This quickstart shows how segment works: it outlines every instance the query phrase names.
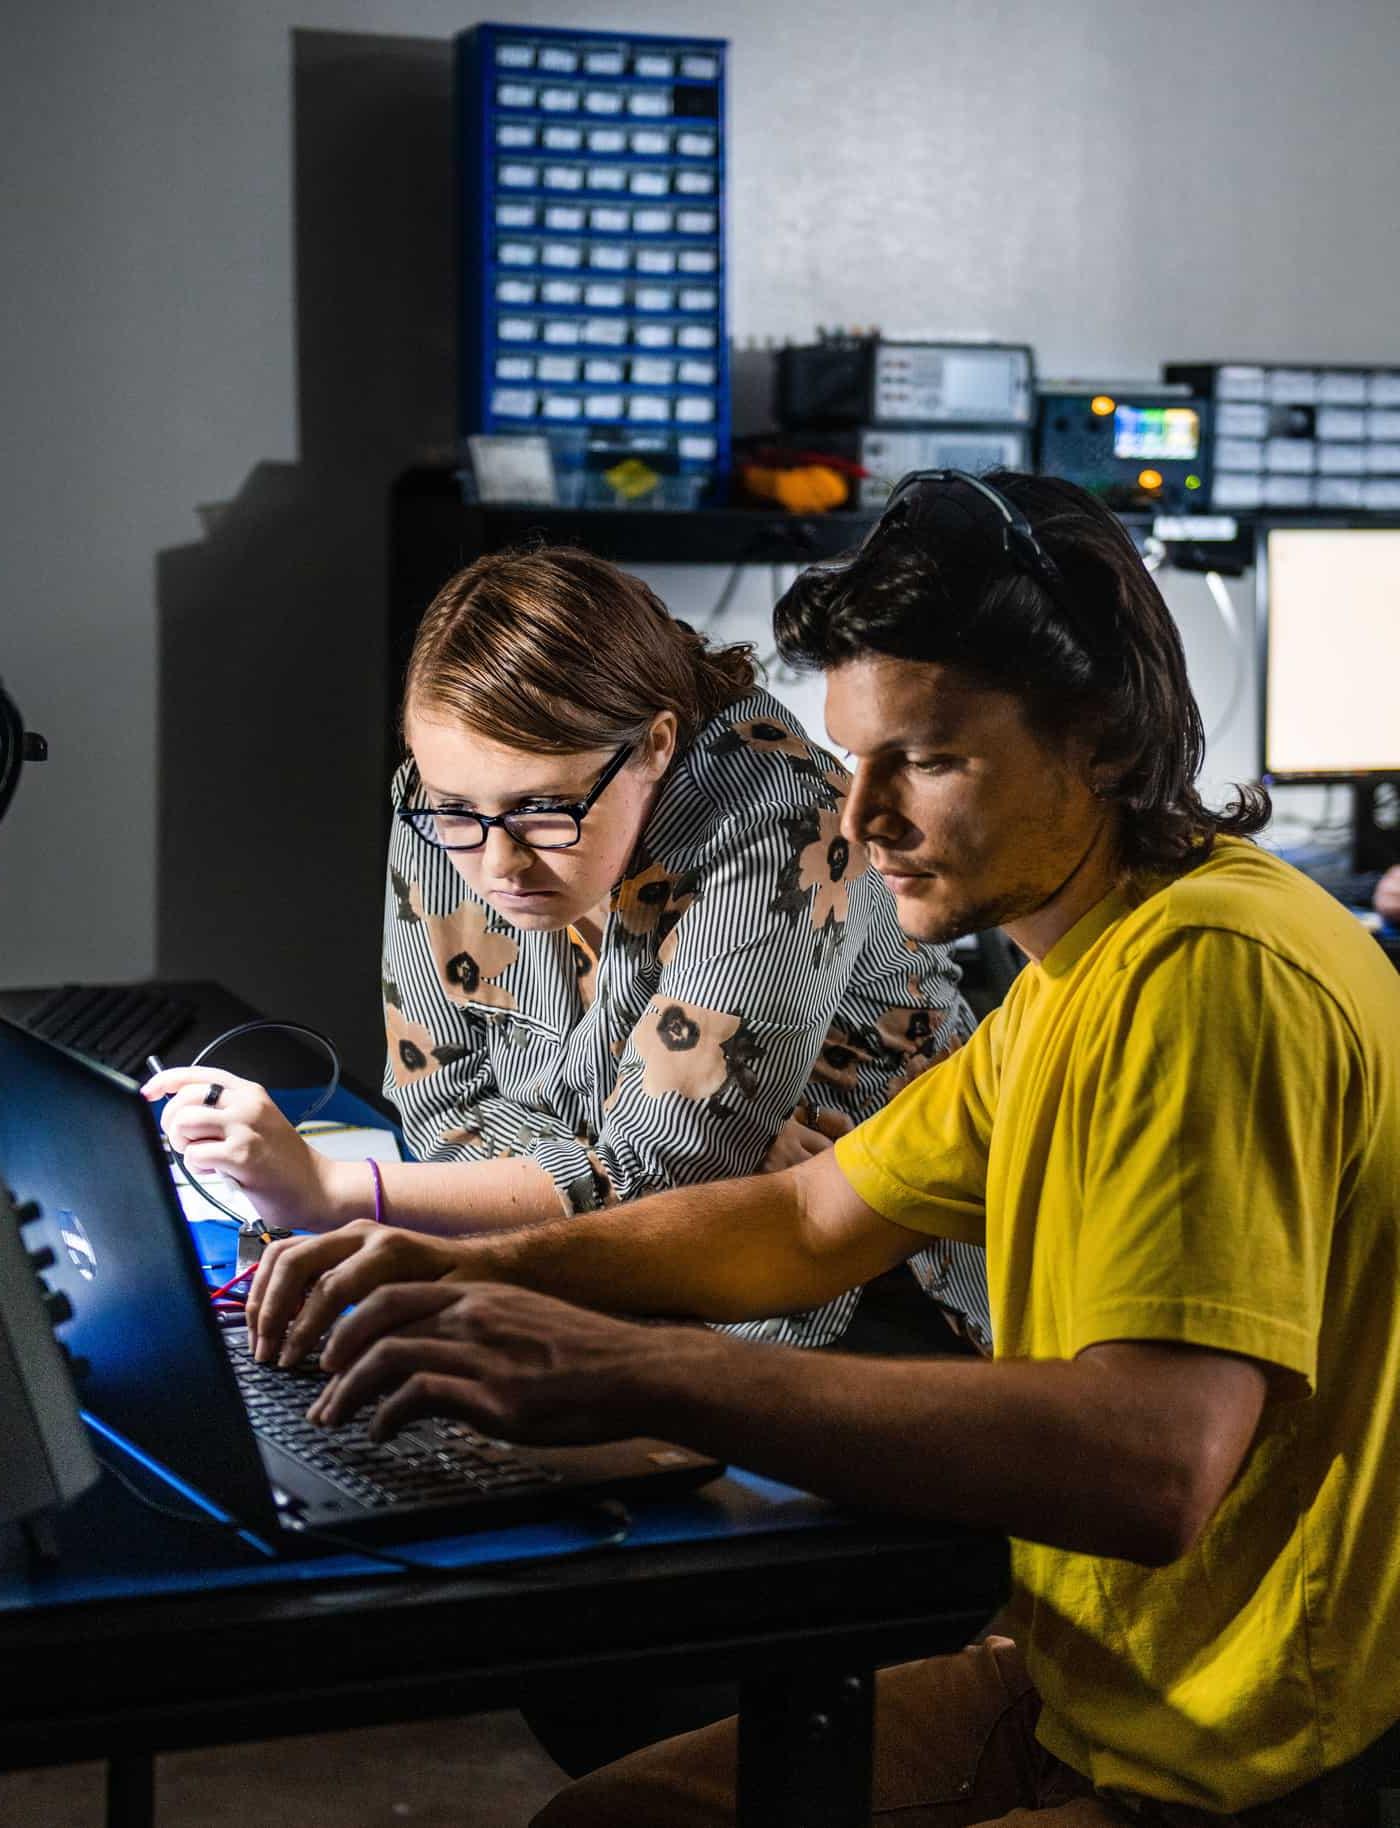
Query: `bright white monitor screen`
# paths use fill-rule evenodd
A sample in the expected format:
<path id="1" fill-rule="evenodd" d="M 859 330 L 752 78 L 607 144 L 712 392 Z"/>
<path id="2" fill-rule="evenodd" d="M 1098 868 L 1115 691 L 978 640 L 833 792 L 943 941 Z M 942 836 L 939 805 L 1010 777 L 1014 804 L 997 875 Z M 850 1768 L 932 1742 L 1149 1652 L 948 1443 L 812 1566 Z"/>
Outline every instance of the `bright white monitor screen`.
<path id="1" fill-rule="evenodd" d="M 1267 661 L 1264 688 L 1264 771 L 1272 776 L 1349 775 L 1400 772 L 1400 530 L 1376 529 L 1273 528 L 1266 533 Z"/>

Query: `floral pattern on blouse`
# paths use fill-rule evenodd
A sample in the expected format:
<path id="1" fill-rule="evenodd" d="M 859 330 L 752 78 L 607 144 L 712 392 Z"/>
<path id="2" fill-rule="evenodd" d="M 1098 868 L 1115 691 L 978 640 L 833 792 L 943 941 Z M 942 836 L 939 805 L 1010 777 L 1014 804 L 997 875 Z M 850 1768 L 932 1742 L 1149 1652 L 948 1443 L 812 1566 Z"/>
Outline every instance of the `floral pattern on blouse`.
<path id="1" fill-rule="evenodd" d="M 386 1090 L 401 1110 L 407 1146 L 419 1159 L 470 1160 L 525 1154 L 551 1176 L 565 1212 L 592 1210 L 668 1187 L 756 1173 L 784 1122 L 796 1113 L 832 1133 L 875 1112 L 915 1065 L 954 1045 L 973 1028 L 946 949 L 905 939 L 886 888 L 838 828 L 846 775 L 771 695 L 758 690 L 705 725 L 669 770 L 626 872 L 607 903 L 596 957 L 578 932 L 517 930 L 469 891 L 447 856 L 396 821 L 385 900 Z M 936 1246 L 955 1255 L 951 1277 L 913 1260 L 919 1281 L 966 1316 L 973 1335 L 986 1331 L 982 1255 L 970 1246 Z M 735 1327 L 748 1335 L 816 1346 L 840 1336 L 859 1298 L 855 1290 L 817 1310 Z"/>

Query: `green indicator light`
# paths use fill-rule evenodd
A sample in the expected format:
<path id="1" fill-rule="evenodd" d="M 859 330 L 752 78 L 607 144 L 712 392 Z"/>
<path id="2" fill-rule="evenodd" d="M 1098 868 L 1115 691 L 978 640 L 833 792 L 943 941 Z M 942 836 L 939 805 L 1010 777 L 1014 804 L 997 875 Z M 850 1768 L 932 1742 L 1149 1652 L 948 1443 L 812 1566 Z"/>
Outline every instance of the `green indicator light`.
<path id="1" fill-rule="evenodd" d="M 1188 491 L 1194 491 L 1199 490 L 1202 485 L 1201 478 L 1197 475 L 1193 474 L 1189 474 L 1184 478 L 1185 486 Z"/>

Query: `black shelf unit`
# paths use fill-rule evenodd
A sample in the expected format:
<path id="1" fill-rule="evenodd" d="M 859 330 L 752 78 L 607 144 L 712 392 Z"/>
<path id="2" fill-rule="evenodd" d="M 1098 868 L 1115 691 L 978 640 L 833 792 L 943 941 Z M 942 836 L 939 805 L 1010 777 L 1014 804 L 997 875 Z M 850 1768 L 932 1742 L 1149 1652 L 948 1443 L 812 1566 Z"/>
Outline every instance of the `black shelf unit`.
<path id="1" fill-rule="evenodd" d="M 537 538 L 550 545 L 573 543 L 620 565 L 658 563 L 802 565 L 834 557 L 857 546 L 879 516 L 871 513 L 846 512 L 800 517 L 781 510 L 722 508 L 687 510 L 491 506 L 464 502 L 453 470 L 424 468 L 407 471 L 394 485 L 391 504 L 387 683 L 392 726 L 416 627 L 436 591 L 456 571 L 481 555 Z"/>

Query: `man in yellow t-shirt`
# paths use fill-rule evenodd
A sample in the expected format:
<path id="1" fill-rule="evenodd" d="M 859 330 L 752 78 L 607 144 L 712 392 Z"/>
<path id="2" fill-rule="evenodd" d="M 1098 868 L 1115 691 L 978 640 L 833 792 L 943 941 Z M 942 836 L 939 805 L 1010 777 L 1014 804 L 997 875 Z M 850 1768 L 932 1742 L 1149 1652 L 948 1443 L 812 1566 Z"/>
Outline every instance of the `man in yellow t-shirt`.
<path id="1" fill-rule="evenodd" d="M 1197 796 L 1201 728 L 1171 617 L 1123 531 L 1098 502 L 1053 479 L 940 472 L 908 479 L 853 560 L 804 574 L 777 610 L 782 648 L 826 669 L 828 726 L 856 763 L 842 827 L 890 884 L 907 934 L 934 940 L 1001 925 L 1029 958 L 1001 1009 L 869 1122 L 784 1172 L 484 1239 L 429 1240 L 368 1225 L 270 1250 L 249 1301 L 258 1354 L 298 1357 L 346 1303 L 360 1302 L 322 1352 L 336 1378 L 312 1414 L 332 1422 L 379 1395 L 383 1430 L 430 1409 L 524 1440 L 643 1432 L 667 1435 L 832 1496 L 1006 1529 L 1013 1539 L 1015 1646 L 1005 1637 L 881 1675 L 872 1819 L 959 1828 L 1037 1811 L 1079 1828 L 1171 1813 L 1173 1828 L 1247 1811 L 1255 1823 L 1350 1823 L 1346 1765 L 1400 1717 L 1400 1264 L 1400 978 L 1353 918 L 1301 875 L 1247 841 L 1269 814 L 1257 791 L 1214 813 Z M 995 1360 L 810 1357 L 692 1329 L 642 1328 L 564 1302 L 727 1320 L 810 1305 L 913 1254 L 932 1235 L 986 1243 Z M 732 1821 L 733 1724 L 722 1724 L 634 1755 L 571 1786 L 538 1819 L 553 1828 Z"/>

